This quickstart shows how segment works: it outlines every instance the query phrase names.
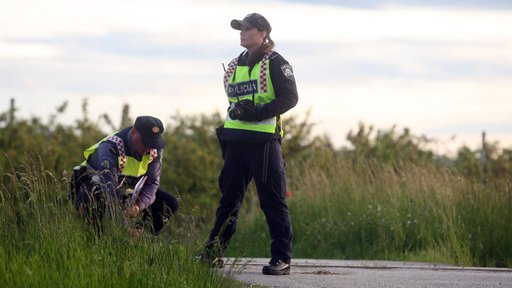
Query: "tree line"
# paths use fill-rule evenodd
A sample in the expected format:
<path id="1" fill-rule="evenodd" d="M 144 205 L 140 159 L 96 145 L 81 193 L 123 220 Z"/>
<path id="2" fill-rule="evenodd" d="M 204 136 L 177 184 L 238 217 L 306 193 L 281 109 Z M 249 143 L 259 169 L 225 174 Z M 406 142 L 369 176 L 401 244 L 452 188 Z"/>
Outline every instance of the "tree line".
<path id="1" fill-rule="evenodd" d="M 512 149 L 499 147 L 498 143 L 488 143 L 483 147 L 486 157 L 485 168 L 480 159 L 482 149 L 471 149 L 466 146 L 460 147 L 455 158 L 435 154 L 428 146 L 433 140 L 423 135 L 413 135 L 407 127 L 400 131 L 394 126 L 389 129 L 375 131 L 373 126 L 360 123 L 357 128 L 348 132 L 345 139 L 350 143 L 349 147 L 336 148 L 327 135 L 313 136 L 314 125 L 307 114 L 301 117 L 295 115 L 287 116 L 285 124 L 285 136 L 283 140 L 283 154 L 289 171 L 294 169 L 306 161 L 321 165 L 323 159 L 341 156 L 348 157 L 354 161 L 376 161 L 398 168 L 405 163 L 413 163 L 417 165 L 437 165 L 450 168 L 453 172 L 476 181 L 509 181 L 511 175 Z M 68 102 L 61 103 L 45 120 L 35 117 L 23 119 L 18 117 L 15 100 L 11 99 L 9 110 L 0 113 L 0 166 L 2 175 L 19 165 L 35 158 L 40 160 L 46 168 L 65 179 L 73 167 L 83 161 L 82 151 L 109 133 L 131 125 L 134 121 L 130 114 L 130 107 L 126 104 L 122 106 L 122 116 L 117 125 L 106 113 L 94 120 L 89 117 L 87 99 L 83 100 L 81 118 L 72 123 L 61 123 L 58 118 L 66 112 Z M 185 116 L 177 114 L 163 120 L 166 125 L 164 136 L 166 143 L 161 181 L 162 186 L 194 204 L 184 209 L 199 210 L 216 202 L 218 197 L 217 179 L 222 165 L 221 153 L 215 133 L 215 128 L 224 122 L 219 112 L 208 115 Z"/>

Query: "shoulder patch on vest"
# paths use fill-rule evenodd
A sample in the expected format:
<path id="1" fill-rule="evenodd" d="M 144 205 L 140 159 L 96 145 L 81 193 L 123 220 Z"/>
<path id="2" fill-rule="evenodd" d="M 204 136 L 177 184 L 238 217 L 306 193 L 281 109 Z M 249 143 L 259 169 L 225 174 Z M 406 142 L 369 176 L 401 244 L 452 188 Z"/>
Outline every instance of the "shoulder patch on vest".
<path id="1" fill-rule="evenodd" d="M 285 64 L 281 66 L 281 70 L 286 78 L 293 80 L 294 77 L 293 72 L 292 66 L 288 64 Z"/>
<path id="2" fill-rule="evenodd" d="M 109 169 L 110 167 L 110 161 L 105 159 L 105 161 L 104 159 L 101 165 L 103 168 Z"/>

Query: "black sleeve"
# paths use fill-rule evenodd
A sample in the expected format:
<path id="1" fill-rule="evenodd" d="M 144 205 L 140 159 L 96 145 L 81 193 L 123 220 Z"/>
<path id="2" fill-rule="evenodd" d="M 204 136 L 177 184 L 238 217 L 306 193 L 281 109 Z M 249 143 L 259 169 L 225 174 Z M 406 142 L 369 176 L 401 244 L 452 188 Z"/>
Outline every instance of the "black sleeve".
<path id="1" fill-rule="evenodd" d="M 100 143 L 96 151 L 91 155 L 87 161 L 91 167 L 95 170 L 99 172 L 100 182 L 103 188 L 107 190 L 114 199 L 115 199 L 117 195 L 118 177 L 118 152 L 116 144 L 110 141 L 105 141 Z"/>
<path id="2" fill-rule="evenodd" d="M 269 65 L 270 74 L 276 98 L 275 100 L 262 106 L 259 110 L 256 117 L 258 121 L 276 116 L 285 113 L 296 105 L 298 101 L 298 94 L 296 84 L 291 65 L 278 53 L 274 52 L 270 57 L 270 67 Z"/>

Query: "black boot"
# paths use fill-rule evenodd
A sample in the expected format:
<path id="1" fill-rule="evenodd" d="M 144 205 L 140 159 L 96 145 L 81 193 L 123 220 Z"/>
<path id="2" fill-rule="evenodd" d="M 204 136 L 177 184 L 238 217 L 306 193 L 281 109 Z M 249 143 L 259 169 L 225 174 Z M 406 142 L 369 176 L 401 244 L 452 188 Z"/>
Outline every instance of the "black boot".
<path id="1" fill-rule="evenodd" d="M 290 264 L 280 260 L 274 261 L 276 260 L 270 260 L 269 265 L 265 265 L 262 270 L 263 274 L 270 275 L 289 275 L 290 273 Z"/>
<path id="2" fill-rule="evenodd" d="M 209 250 L 207 249 L 205 249 L 205 250 L 200 257 L 199 260 L 200 261 L 213 268 L 221 268 L 224 266 L 224 262 L 222 258 L 217 256 Z"/>

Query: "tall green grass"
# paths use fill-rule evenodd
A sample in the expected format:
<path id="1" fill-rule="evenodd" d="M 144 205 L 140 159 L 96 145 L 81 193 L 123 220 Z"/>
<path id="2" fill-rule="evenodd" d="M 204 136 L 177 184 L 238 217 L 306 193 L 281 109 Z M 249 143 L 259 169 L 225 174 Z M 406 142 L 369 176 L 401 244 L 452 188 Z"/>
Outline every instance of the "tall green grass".
<path id="1" fill-rule="evenodd" d="M 355 162 L 345 158 L 335 157 L 312 163 L 304 163 L 288 176 L 288 185 L 292 195 L 288 200 L 294 233 L 294 257 L 344 259 L 376 259 L 438 262 L 468 266 L 512 266 L 512 186 L 509 180 L 482 186 L 478 182 L 468 180 L 444 168 L 406 164 L 391 166 L 371 161 Z M 229 251 L 229 255 L 269 256 L 269 241 L 266 223 L 261 213 L 251 214 L 241 215 L 241 221 Z"/>
<path id="2" fill-rule="evenodd" d="M 294 258 L 368 259 L 424 261 L 471 266 L 512 266 L 512 189 L 510 181 L 488 183 L 483 186 L 443 168 L 405 164 L 393 167 L 375 162 L 354 162 L 345 158 L 331 158 L 295 166 L 288 175 L 288 185 L 292 196 L 288 199 L 294 232 Z M 0 281 L 2 287 L 238 287 L 239 283 L 199 263 L 195 257 L 209 228 L 193 222 L 194 215 L 184 215 L 180 222 L 157 237 L 145 234 L 140 240 L 132 240 L 121 225 L 107 221 L 107 232 L 101 238 L 85 226 L 67 196 L 67 180 L 44 168 L 41 160 L 29 158 L 23 166 L 12 165 L 11 171 L 3 171 L 0 180 Z M 257 206 L 254 189 L 250 189 L 238 229 L 228 251 L 227 256 L 269 257 L 269 244 L 267 226 Z M 198 212 L 213 216 L 214 210 Z"/>
<path id="3" fill-rule="evenodd" d="M 178 241 L 179 235 L 166 234 L 156 237 L 148 234 L 137 240 L 130 238 L 122 226 L 107 221 L 105 235 L 99 238 L 91 229 L 86 227 L 67 198 L 67 181 L 58 177 L 43 167 L 39 159 L 27 159 L 27 164 L 3 173 L 0 188 L 0 282 L 2 287 L 241 287 L 230 277 L 222 274 L 198 262 L 195 256 L 198 246 L 185 244 L 192 241 Z"/>

